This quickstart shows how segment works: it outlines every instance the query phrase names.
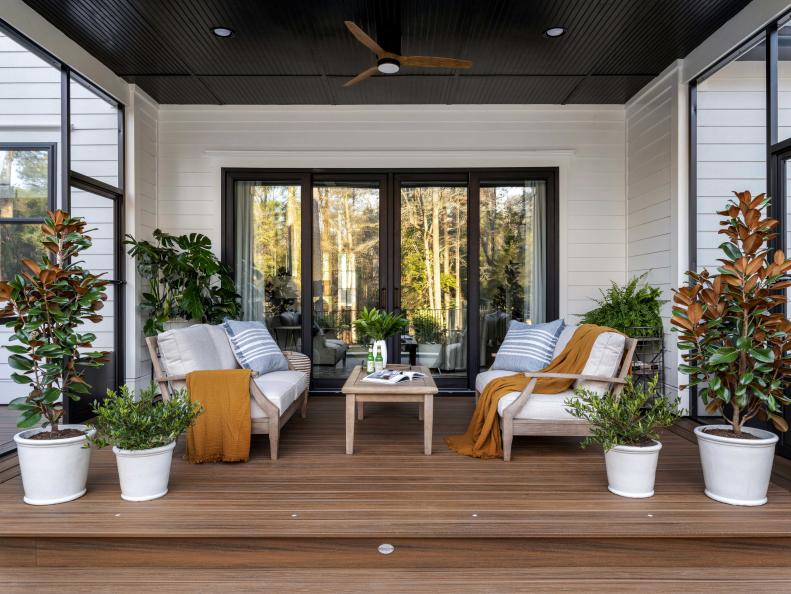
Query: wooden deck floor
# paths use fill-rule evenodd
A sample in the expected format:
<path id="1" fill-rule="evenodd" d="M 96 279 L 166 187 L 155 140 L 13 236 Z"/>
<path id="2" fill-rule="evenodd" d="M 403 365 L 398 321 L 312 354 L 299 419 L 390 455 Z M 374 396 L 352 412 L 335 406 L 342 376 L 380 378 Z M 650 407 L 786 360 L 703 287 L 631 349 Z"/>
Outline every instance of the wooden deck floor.
<path id="1" fill-rule="evenodd" d="M 413 407 L 402 405 L 368 405 L 364 422 L 358 424 L 354 456 L 344 455 L 343 401 L 339 398 L 312 398 L 308 418 L 292 420 L 283 431 L 279 461 L 269 461 L 267 439 L 255 438 L 251 462 L 242 464 L 189 465 L 181 459 L 178 447 L 168 496 L 149 503 L 131 503 L 120 500 L 114 458 L 109 450 L 94 452 L 87 496 L 68 504 L 40 509 L 23 504 L 18 476 L 0 484 L 0 574 L 24 590 L 26 577 L 9 573 L 12 566 L 33 565 L 51 553 L 63 568 L 103 568 L 116 578 L 119 592 L 134 589 L 142 578 L 184 585 L 186 591 L 202 570 L 207 584 L 233 580 L 233 574 L 217 571 L 238 568 L 237 580 L 276 584 L 287 575 L 313 592 L 324 575 L 326 590 L 336 591 L 330 584 L 350 584 L 348 591 L 461 591 L 515 591 L 513 583 L 533 583 L 537 592 L 552 579 L 590 580 L 590 588 L 568 586 L 570 591 L 627 591 L 654 575 L 658 591 L 677 591 L 679 575 L 720 580 L 748 549 L 755 574 L 739 572 L 731 576 L 740 591 L 791 591 L 791 568 L 778 560 L 791 558 L 791 492 L 773 483 L 768 506 L 736 509 L 705 498 L 696 446 L 675 432 L 664 435 L 655 497 L 645 500 L 622 499 L 607 492 L 602 452 L 579 450 L 577 438 L 516 438 L 513 462 L 472 460 L 447 451 L 443 436 L 463 431 L 472 409 L 472 399 L 438 398 L 435 405 L 434 456 L 422 456 L 422 426 Z M 362 588 L 371 569 L 395 572 L 376 575 L 390 588 Z M 396 545 L 396 553 L 386 557 L 375 552 L 382 541 Z M 761 574 L 767 589 L 749 588 L 746 581 Z M 496 581 L 487 581 L 486 568 L 499 567 Z M 35 571 L 30 578 L 41 584 L 41 574 Z M 468 590 L 453 589 L 457 583 L 466 583 Z"/>
<path id="2" fill-rule="evenodd" d="M 0 405 L 0 455 L 14 449 L 15 445 L 13 441 L 13 435 L 19 431 L 16 426 L 18 415 L 16 411 L 10 410 L 6 405 Z"/>

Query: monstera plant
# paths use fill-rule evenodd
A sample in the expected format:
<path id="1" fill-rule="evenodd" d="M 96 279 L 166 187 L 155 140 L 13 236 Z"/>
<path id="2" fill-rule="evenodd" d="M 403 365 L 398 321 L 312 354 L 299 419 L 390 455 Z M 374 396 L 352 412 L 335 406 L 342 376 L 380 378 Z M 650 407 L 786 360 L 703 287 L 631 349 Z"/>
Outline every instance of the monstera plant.
<path id="1" fill-rule="evenodd" d="M 707 270 L 686 272 L 690 284 L 675 291 L 672 323 L 680 334 L 678 345 L 685 363 L 678 368 L 689 376 L 689 385 L 697 387 L 709 413 L 721 413 L 728 424 L 696 428 L 703 459 L 708 495 L 729 503 L 750 501 L 764 503 L 777 435 L 746 425 L 753 420 L 769 421 L 780 433 L 788 430 L 788 424 L 783 416 L 782 406 L 791 402 L 785 392 L 791 369 L 791 323 L 780 309 L 787 301 L 786 291 L 791 285 L 791 262 L 782 251 L 771 248 L 779 222 L 765 215 L 769 201 L 764 194 L 753 196 L 747 191 L 736 193 L 737 199 L 717 214 L 723 217 L 720 231 L 728 240 L 719 246 L 722 253 L 716 275 Z M 749 450 L 757 456 L 762 450 L 757 441 L 766 442 L 764 458 L 738 457 L 748 462 L 734 475 L 715 479 L 715 457 L 732 455 L 723 445 L 738 445 L 746 441 L 752 444 Z M 746 498 L 727 490 L 746 481 L 759 484 L 757 492 Z M 732 464 L 720 466 L 732 471 L 738 466 L 735 456 Z M 759 468 L 761 477 L 753 475 Z"/>

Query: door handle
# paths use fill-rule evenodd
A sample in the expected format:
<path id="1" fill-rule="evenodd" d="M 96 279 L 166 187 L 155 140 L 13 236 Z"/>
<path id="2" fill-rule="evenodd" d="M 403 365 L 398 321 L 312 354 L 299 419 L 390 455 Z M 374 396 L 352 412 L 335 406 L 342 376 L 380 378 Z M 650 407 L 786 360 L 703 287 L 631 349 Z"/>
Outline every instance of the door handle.
<path id="1" fill-rule="evenodd" d="M 400 287 L 394 287 L 393 292 L 394 290 L 394 309 L 399 310 L 400 310 L 401 306 L 400 289 Z"/>
<path id="2" fill-rule="evenodd" d="M 379 309 L 386 309 L 386 290 L 385 286 L 380 288 L 379 297 L 379 301 L 378 305 Z"/>

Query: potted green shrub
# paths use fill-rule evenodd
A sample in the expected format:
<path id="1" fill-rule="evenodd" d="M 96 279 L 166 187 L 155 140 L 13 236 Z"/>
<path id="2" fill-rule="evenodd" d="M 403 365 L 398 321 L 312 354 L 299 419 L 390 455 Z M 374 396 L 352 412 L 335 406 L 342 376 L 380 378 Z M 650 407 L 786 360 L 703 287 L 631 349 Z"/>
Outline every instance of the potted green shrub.
<path id="1" fill-rule="evenodd" d="M 4 347 L 12 353 L 9 358 L 13 381 L 29 387 L 29 395 L 12 400 L 9 407 L 21 412 L 17 427 L 26 429 L 13 436 L 16 443 L 26 503 L 37 505 L 55 504 L 76 499 L 85 493 L 91 450 L 85 447 L 89 429 L 83 425 L 65 425 L 61 422 L 64 414 L 63 401 L 67 398 L 75 400 L 91 391 L 83 376 L 85 367 L 98 367 L 106 362 L 105 353 L 91 350 L 95 335 L 80 328 L 87 322 L 98 323 L 103 319 L 99 313 L 106 298 L 106 282 L 82 268 L 79 256 L 92 245 L 84 220 L 71 217 L 63 211 L 49 212 L 42 225 L 43 243 L 50 255 L 37 262 L 24 258 L 22 262 L 27 270 L 6 282 L 0 282 L 0 299 L 6 303 L 0 314 L 13 319 L 6 324 L 12 331 L 10 339 L 13 344 Z"/>
<path id="2" fill-rule="evenodd" d="M 776 236 L 777 220 L 764 216 L 769 202 L 763 193 L 755 197 L 748 192 L 740 192 L 719 215 L 723 217 L 721 233 L 729 239 L 719 246 L 723 253 L 717 273 L 688 271 L 689 285 L 675 290 L 672 323 L 680 334 L 678 346 L 685 364 L 678 369 L 689 375 L 689 386 L 697 386 L 708 411 L 721 414 L 727 424 L 700 426 L 695 429 L 703 468 L 706 495 L 718 501 L 736 505 L 761 505 L 765 503 L 778 437 L 774 433 L 745 425 L 753 419 L 771 422 L 778 432 L 788 431 L 788 424 L 782 416 L 782 406 L 791 403 L 785 392 L 791 372 L 791 323 L 778 308 L 787 302 L 786 289 L 791 286 L 791 262 L 781 250 L 772 250 L 768 245 Z"/>
<path id="3" fill-rule="evenodd" d="M 200 404 L 190 401 L 185 390 L 177 390 L 166 400 L 158 400 L 156 393 L 156 385 L 152 385 L 142 391 L 137 399 L 127 386 L 122 386 L 120 392 L 109 391 L 103 403 L 95 402 L 93 407 L 95 435 L 90 441 L 98 447 L 112 446 L 116 457 L 122 498 L 128 501 L 146 501 L 162 497 L 167 493 L 173 452 L 178 438 L 194 421 L 203 410 Z"/>
<path id="4" fill-rule="evenodd" d="M 210 238 L 196 233 L 174 236 L 158 229 L 153 232 L 153 242 L 139 241 L 128 235 L 125 243 L 131 246 L 128 253 L 135 258 L 138 272 L 149 286 L 141 295 L 141 309 L 148 315 L 144 325 L 145 336 L 152 336 L 171 328 L 197 322 L 217 324 L 228 318 L 238 318 L 241 312 L 240 297 L 236 292 L 231 270 L 213 254 Z"/>
<path id="5" fill-rule="evenodd" d="M 604 449 L 609 491 L 617 495 L 632 498 L 653 497 L 657 463 L 662 445 L 659 441 L 658 430 L 672 425 L 683 413 L 678 406 L 678 401 L 657 393 L 658 375 L 646 384 L 634 385 L 630 377 L 620 393 L 609 391 L 603 394 L 579 388 L 575 390 L 575 397 L 565 401 L 568 412 L 574 416 L 589 422 L 591 435 L 583 440 L 582 448 L 595 443 Z"/>
<path id="6" fill-rule="evenodd" d="M 401 333 L 407 325 L 407 319 L 402 315 L 381 311 L 375 308 L 363 308 L 358 318 L 353 321 L 353 325 L 362 340 L 369 339 L 373 341 L 374 356 L 381 352 L 383 364 L 387 366 L 388 356 L 386 342 L 387 338 Z"/>
<path id="7" fill-rule="evenodd" d="M 411 323 L 415 338 L 418 345 L 418 360 L 420 364 L 430 368 L 438 366 L 442 351 L 442 343 L 445 339 L 446 331 L 434 317 L 430 311 L 418 311 L 413 313 L 411 319 Z"/>
<path id="8" fill-rule="evenodd" d="M 662 290 L 644 282 L 647 274 L 634 277 L 622 287 L 613 281 L 610 288 L 605 291 L 601 289 L 601 298 L 595 300 L 599 306 L 581 316 L 581 323 L 610 327 L 620 331 L 632 337 L 649 336 L 661 336 L 663 329 L 661 314 L 661 306 L 667 302 L 660 299 Z"/>

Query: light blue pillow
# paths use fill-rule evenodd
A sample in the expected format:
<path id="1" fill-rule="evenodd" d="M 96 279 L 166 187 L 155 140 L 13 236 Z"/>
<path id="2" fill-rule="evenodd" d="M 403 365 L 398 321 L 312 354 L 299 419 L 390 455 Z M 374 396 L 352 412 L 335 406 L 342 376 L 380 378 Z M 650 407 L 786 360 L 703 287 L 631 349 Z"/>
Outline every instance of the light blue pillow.
<path id="1" fill-rule="evenodd" d="M 496 369 L 520 372 L 528 372 L 537 371 L 547 366 L 551 361 L 558 338 L 564 327 L 564 320 L 559 320 L 541 324 L 530 325 L 514 320 L 510 324 L 503 342 L 500 346 L 491 369 Z"/>
<path id="2" fill-rule="evenodd" d="M 264 374 L 276 371 L 288 370 L 288 362 L 278 346 L 263 323 L 256 321 L 244 321 L 226 320 L 223 325 L 235 357 L 237 361 L 242 368 L 250 369 L 257 374 Z"/>

